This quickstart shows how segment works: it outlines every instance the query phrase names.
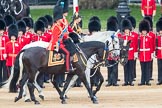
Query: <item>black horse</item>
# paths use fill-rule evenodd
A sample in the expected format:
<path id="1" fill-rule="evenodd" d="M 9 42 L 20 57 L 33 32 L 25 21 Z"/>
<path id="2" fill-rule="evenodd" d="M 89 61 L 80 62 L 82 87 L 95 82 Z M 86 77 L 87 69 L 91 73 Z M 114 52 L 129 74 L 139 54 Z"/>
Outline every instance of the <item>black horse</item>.
<path id="1" fill-rule="evenodd" d="M 10 8 L 9 4 L 10 0 L 1 0 L 0 3 L 0 17 L 2 17 L 6 15 L 7 14 L 9 14 L 9 8 Z"/>
<path id="2" fill-rule="evenodd" d="M 16 99 L 15 97 L 15 102 L 22 98 L 23 88 L 24 84 L 27 82 L 28 78 L 30 80 L 28 81 L 30 84 L 29 90 L 31 97 L 32 95 L 31 100 L 35 102 L 36 104 L 39 103 L 35 98 L 33 91 L 34 87 L 33 83 L 37 72 L 37 71 L 41 72 L 39 73 L 46 72 L 50 74 L 59 74 L 60 72 L 64 72 L 66 71 L 65 67 L 65 63 L 64 65 L 53 66 L 49 67 L 48 64 L 48 56 L 49 51 L 48 51 L 44 48 L 38 47 L 34 47 L 32 48 L 27 49 L 23 52 L 23 56 L 22 59 L 26 72 L 23 77 L 21 82 L 20 83 L 20 90 L 19 95 Z M 97 99 L 94 97 L 92 92 L 87 82 L 84 70 L 85 70 L 85 64 L 86 62 L 84 58 L 86 56 L 88 58 L 93 54 L 97 54 L 100 59 L 100 60 L 104 60 L 103 58 L 105 46 L 105 44 L 101 42 L 94 41 L 90 42 L 87 42 L 79 44 L 80 49 L 78 48 L 76 49 L 78 49 L 76 53 L 78 60 L 77 62 L 73 62 L 73 67 L 77 68 L 74 74 L 78 75 L 84 84 L 88 91 L 90 97 L 93 102 L 94 103 L 98 103 Z M 62 103 L 66 103 L 65 96 L 66 89 L 67 89 L 72 76 L 71 74 L 68 74 L 67 79 L 67 81 L 64 87 L 63 92 L 60 91 L 62 90 L 58 90 L 59 94 L 60 94 L 60 98 L 62 101 Z M 109 51 L 106 51 L 106 56 L 108 52 Z M 83 53 L 86 55 L 84 56 L 83 57 Z M 55 83 L 54 84 L 55 86 Z"/>
<path id="3" fill-rule="evenodd" d="M 20 0 L 13 0 L 9 1 L 10 8 L 9 9 L 11 15 L 15 17 L 16 20 L 19 20 L 23 17 L 29 17 L 30 15 L 30 9 L 29 5 L 28 5 L 22 1 Z"/>

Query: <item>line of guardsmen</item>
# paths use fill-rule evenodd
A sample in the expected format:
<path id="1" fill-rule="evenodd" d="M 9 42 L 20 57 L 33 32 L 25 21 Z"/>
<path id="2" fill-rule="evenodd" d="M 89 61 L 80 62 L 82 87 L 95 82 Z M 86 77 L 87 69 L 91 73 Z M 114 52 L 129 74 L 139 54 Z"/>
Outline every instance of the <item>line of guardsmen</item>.
<path id="1" fill-rule="evenodd" d="M 50 15 L 46 15 L 42 17 L 39 18 L 34 25 L 33 19 L 28 17 L 24 17 L 20 20 L 16 21 L 14 17 L 10 15 L 5 15 L 4 17 L 0 19 L 0 82 L 4 81 L 8 78 L 10 74 L 10 70 L 13 65 L 15 58 L 17 54 L 25 45 L 35 41 L 44 41 L 49 42 L 51 39 L 51 27 L 53 23 L 53 19 Z M 32 29 L 34 29 L 34 33 L 33 31 Z M 12 38 L 15 37 L 15 39 Z"/>
<path id="2" fill-rule="evenodd" d="M 128 86 L 126 85 L 134 86 L 133 80 L 134 81 L 135 81 L 136 75 L 136 59 L 139 59 L 141 68 L 141 82 L 137 85 L 141 86 L 142 85 L 146 85 L 150 86 L 151 85 L 150 80 L 154 80 L 152 79 L 153 65 L 153 58 L 155 57 L 157 58 L 158 76 L 158 81 L 157 85 L 161 85 L 162 83 L 162 63 L 161 65 L 162 57 L 162 18 L 159 18 L 159 19 L 156 24 L 156 33 L 153 32 L 153 25 L 152 18 L 149 16 L 144 17 L 140 23 L 139 24 L 139 31 L 138 33 L 134 31 L 134 30 L 136 26 L 136 21 L 134 17 L 133 16 L 129 16 L 126 18 L 122 20 L 121 24 L 119 24 L 117 18 L 113 16 L 111 16 L 107 21 L 107 30 L 112 31 L 116 31 L 119 29 L 119 25 L 121 25 L 121 29 L 120 27 L 121 32 L 119 34 L 118 32 L 118 37 L 123 39 L 126 41 L 131 40 L 131 42 L 128 54 L 128 61 L 124 67 L 124 83 L 121 85 L 124 86 Z M 117 84 L 118 78 L 118 65 L 111 67 L 108 68 L 108 82 L 106 86 L 120 86 Z M 113 59 L 109 58 L 108 58 L 110 64 L 116 63 L 115 62 Z"/>

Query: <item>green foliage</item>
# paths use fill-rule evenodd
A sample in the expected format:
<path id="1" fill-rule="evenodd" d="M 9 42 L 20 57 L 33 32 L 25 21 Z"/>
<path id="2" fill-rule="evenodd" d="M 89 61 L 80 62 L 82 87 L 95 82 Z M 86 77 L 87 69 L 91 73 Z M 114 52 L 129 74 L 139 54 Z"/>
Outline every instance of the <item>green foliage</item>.
<path id="1" fill-rule="evenodd" d="M 87 29 L 89 18 L 90 20 L 90 17 L 94 16 L 94 15 L 99 17 L 101 19 L 102 29 L 105 29 L 106 27 L 106 23 L 108 18 L 113 15 L 114 16 L 116 16 L 116 10 L 114 9 L 106 9 L 100 10 L 90 9 L 86 10 L 82 9 L 84 10 L 80 10 L 80 14 L 83 18 L 82 17 L 83 21 L 83 28 L 86 29 Z M 35 21 L 41 16 L 45 16 L 43 15 L 48 14 L 52 15 L 53 11 L 53 9 L 32 9 L 31 11 L 31 15 Z M 133 6 L 130 6 L 131 11 L 131 15 L 135 17 L 137 22 L 137 24 L 136 24 L 138 28 L 139 21 L 140 22 L 142 19 L 140 8 L 140 6 L 135 5 L 131 5 Z M 154 19 L 154 27 L 155 25 L 155 24 L 160 17 L 161 16 L 160 12 L 160 8 L 161 7 L 157 6 L 157 11 L 156 15 Z M 72 20 L 72 9 L 69 10 L 68 21 L 71 22 Z"/>

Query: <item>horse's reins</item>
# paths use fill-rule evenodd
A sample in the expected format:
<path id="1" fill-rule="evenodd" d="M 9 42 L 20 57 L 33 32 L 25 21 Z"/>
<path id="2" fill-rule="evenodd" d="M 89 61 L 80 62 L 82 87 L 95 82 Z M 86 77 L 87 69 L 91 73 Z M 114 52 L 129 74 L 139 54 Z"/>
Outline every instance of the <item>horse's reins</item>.
<path id="1" fill-rule="evenodd" d="M 21 13 L 22 11 L 24 6 L 23 5 L 22 0 L 19 0 L 21 5 L 21 8 L 19 12 L 16 12 L 16 10 L 14 10 L 15 15 L 17 15 Z"/>

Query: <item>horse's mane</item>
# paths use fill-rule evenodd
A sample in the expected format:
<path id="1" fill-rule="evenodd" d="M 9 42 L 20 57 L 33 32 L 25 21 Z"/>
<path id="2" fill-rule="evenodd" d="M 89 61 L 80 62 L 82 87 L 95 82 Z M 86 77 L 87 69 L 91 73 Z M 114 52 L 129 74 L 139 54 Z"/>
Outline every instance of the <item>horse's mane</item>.
<path id="1" fill-rule="evenodd" d="M 87 42 L 79 43 L 78 45 L 83 48 L 87 48 L 89 46 L 98 47 L 99 46 L 104 47 L 105 44 L 103 42 L 95 41 L 91 41 Z"/>
<path id="2" fill-rule="evenodd" d="M 95 32 L 91 35 L 87 35 L 83 37 L 83 40 L 86 41 L 101 41 L 103 36 L 104 39 L 105 36 L 108 37 L 108 34 L 110 38 L 111 36 L 112 35 L 116 32 L 112 31 L 104 31 L 102 32 Z M 105 38 L 104 40 L 106 41 Z"/>

